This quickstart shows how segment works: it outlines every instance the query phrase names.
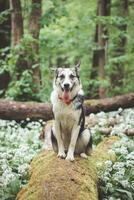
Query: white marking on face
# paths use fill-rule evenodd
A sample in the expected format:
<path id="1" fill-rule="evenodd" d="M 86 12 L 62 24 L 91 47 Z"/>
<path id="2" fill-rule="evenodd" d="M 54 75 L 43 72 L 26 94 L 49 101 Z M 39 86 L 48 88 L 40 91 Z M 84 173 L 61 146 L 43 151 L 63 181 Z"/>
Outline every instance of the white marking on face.
<path id="1" fill-rule="evenodd" d="M 79 82 L 75 69 L 71 68 L 73 69 L 67 68 L 59 68 L 58 74 L 56 82 L 59 83 L 59 84 L 63 90 L 67 87 L 69 90 L 72 90 L 75 85 L 79 84 Z"/>

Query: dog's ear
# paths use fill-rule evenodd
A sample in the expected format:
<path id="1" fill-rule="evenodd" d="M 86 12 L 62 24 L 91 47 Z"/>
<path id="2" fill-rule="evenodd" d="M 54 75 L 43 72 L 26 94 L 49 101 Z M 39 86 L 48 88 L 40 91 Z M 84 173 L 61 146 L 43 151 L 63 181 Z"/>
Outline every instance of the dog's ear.
<path id="1" fill-rule="evenodd" d="M 58 68 L 56 67 L 52 67 L 50 68 L 52 72 L 56 72 Z"/>
<path id="2" fill-rule="evenodd" d="M 59 73 L 62 69 L 62 68 L 61 68 L 54 67 L 50 69 L 54 72 L 56 78 L 57 78 Z"/>
<path id="3" fill-rule="evenodd" d="M 56 67 L 52 67 L 51 70 L 54 74 L 55 77 L 59 76 L 58 75 L 58 68 Z"/>
<path id="4" fill-rule="evenodd" d="M 80 71 L 80 66 L 81 64 L 80 59 L 77 64 L 75 66 L 76 75 L 80 76 L 79 75 Z"/>

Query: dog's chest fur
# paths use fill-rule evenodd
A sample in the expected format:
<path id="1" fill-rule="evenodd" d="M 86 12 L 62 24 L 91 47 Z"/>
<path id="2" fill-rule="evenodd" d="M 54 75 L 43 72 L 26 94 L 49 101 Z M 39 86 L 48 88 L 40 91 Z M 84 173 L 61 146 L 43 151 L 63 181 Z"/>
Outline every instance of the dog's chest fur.
<path id="1" fill-rule="evenodd" d="M 65 146 L 67 149 L 70 142 L 71 135 L 72 129 L 75 123 L 77 123 L 78 124 L 81 112 L 81 110 L 75 110 L 73 102 L 69 105 L 67 105 L 60 100 L 59 100 L 57 95 L 53 92 L 51 96 L 51 100 L 53 103 L 53 111 L 55 120 L 58 120 L 60 123 L 61 132 L 63 141 L 64 141 Z"/>

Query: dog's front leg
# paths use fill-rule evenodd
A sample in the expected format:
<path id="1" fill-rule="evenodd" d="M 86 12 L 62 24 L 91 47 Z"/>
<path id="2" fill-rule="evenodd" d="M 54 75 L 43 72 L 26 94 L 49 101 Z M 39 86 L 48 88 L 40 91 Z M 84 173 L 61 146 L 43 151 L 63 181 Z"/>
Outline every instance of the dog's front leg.
<path id="1" fill-rule="evenodd" d="M 58 148 L 58 155 L 57 156 L 61 158 L 65 158 L 66 156 L 64 146 L 61 135 L 60 124 L 60 122 L 56 120 L 55 120 L 54 124 L 55 134 L 57 140 Z"/>
<path id="2" fill-rule="evenodd" d="M 72 131 L 70 144 L 68 150 L 68 151 L 66 159 L 72 161 L 74 161 L 74 154 L 76 143 L 78 136 L 80 128 L 80 126 L 76 124 L 73 126 L 73 127 Z"/>

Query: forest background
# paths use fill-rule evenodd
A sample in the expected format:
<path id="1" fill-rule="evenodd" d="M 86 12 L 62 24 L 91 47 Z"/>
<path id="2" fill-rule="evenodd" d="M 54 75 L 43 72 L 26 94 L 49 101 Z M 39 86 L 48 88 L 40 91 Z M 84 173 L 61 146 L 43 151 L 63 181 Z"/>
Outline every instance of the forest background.
<path id="1" fill-rule="evenodd" d="M 134 83 L 133 79 L 134 75 L 134 41 L 133 37 L 134 29 L 134 0 L 75 0 L 15 0 L 1 0 L 0 3 L 0 98 L 4 98 L 23 101 L 31 101 L 31 100 L 44 102 L 49 100 L 50 93 L 52 89 L 52 84 L 53 74 L 51 70 L 52 67 L 73 66 L 80 60 L 81 62 L 81 77 L 85 92 L 86 98 L 102 98 L 132 92 L 134 87 Z"/>

